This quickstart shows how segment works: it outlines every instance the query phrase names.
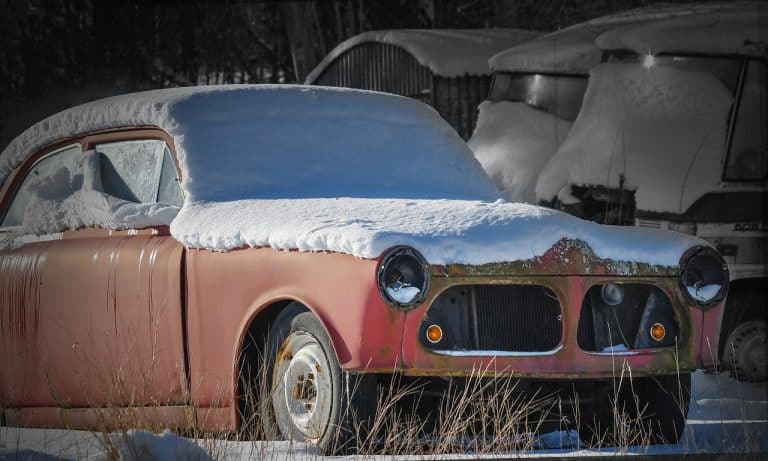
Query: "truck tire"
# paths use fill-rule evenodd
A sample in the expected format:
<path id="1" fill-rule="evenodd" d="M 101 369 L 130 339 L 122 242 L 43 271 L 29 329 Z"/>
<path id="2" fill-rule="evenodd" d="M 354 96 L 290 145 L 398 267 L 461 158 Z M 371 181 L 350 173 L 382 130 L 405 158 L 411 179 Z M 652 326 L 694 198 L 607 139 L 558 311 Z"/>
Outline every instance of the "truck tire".
<path id="1" fill-rule="evenodd" d="M 766 347 L 766 323 L 762 320 L 754 319 L 737 324 L 727 337 L 724 352 L 724 361 L 731 371 L 732 375 L 738 380 L 752 382 L 765 381 L 768 373 L 766 361 L 767 352 Z"/>
<path id="2" fill-rule="evenodd" d="M 311 312 L 298 310 L 294 303 L 276 318 L 268 335 L 267 377 L 270 381 L 270 400 L 261 413 L 266 433 L 278 433 L 283 439 L 316 444 L 326 454 L 345 454 L 356 450 L 358 440 L 365 440 L 365 431 L 376 409 L 376 381 L 372 375 L 352 375 L 341 370 L 330 341 L 321 323 Z"/>

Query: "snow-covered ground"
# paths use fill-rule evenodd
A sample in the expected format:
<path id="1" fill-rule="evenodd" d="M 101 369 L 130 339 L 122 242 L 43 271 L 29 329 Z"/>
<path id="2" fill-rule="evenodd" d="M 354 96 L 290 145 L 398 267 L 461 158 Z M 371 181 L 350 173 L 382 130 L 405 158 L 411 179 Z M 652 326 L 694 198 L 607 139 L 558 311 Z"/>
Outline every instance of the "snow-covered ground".
<path id="1" fill-rule="evenodd" d="M 736 381 L 725 374 L 708 374 L 697 371 L 693 376 L 691 408 L 684 436 L 678 444 L 635 447 L 628 450 L 604 449 L 598 450 L 579 447 L 574 433 L 551 433 L 542 435 L 539 439 L 540 449 L 514 453 L 515 457 L 549 457 L 614 456 L 618 454 L 746 453 L 768 453 L 768 390 L 764 383 L 744 383 Z M 179 437 L 167 430 L 159 435 L 137 430 L 121 434 L 110 434 L 110 443 L 105 443 L 104 434 L 79 431 L 44 429 L 0 428 L 0 460 L 114 459 L 107 446 L 120 452 L 122 459 L 194 459 L 198 460 L 295 459 L 308 459 L 323 458 L 314 446 L 284 442 L 243 442 L 211 439 L 197 440 Z M 440 459 L 459 459 L 477 455 L 439 455 Z M 498 453 L 487 457 L 506 456 L 510 453 Z"/>

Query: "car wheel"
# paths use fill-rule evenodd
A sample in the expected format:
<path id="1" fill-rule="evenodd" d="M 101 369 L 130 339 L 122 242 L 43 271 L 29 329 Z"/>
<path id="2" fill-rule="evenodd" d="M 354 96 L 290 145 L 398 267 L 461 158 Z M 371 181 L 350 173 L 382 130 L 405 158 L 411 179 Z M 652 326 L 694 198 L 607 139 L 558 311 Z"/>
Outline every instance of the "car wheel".
<path id="1" fill-rule="evenodd" d="M 736 378 L 743 381 L 765 381 L 768 374 L 768 366 L 766 362 L 766 356 L 768 352 L 766 348 L 766 322 L 754 319 L 737 324 L 726 340 L 724 355 L 724 361 Z"/>
<path id="2" fill-rule="evenodd" d="M 265 428 L 270 428 L 284 439 L 317 444 L 325 454 L 346 453 L 356 448 L 358 439 L 365 437 L 365 427 L 376 409 L 375 380 L 372 375 L 349 375 L 340 368 L 329 339 L 318 319 L 310 312 L 297 312 L 289 308 L 275 320 L 269 335 L 268 375 L 271 379 L 269 395 L 269 411 L 263 411 L 262 416 Z"/>

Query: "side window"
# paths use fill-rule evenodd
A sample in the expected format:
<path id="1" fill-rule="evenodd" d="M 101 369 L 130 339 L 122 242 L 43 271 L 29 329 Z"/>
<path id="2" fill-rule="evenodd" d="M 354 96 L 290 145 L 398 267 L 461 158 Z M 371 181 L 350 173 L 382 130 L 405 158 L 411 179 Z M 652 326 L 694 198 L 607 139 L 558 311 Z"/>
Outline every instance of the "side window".
<path id="1" fill-rule="evenodd" d="M 179 207 L 183 206 L 183 197 L 180 186 L 176 168 L 170 151 L 166 146 L 163 155 L 163 160 L 159 188 L 157 196 L 157 202 L 165 203 Z"/>
<path id="2" fill-rule="evenodd" d="M 100 168 L 103 192 L 126 201 L 138 203 L 148 203 L 155 202 L 161 171 L 165 142 L 156 140 L 139 140 L 101 144 L 96 146 L 96 151 L 100 153 Z"/>
<path id="3" fill-rule="evenodd" d="M 724 180 L 758 180 L 765 179 L 768 174 L 768 146 L 767 135 L 768 127 L 766 89 L 768 85 L 766 78 L 766 63 L 752 60 L 748 62 L 743 89 L 736 117 L 731 143 L 724 174 Z"/>
<path id="4" fill-rule="evenodd" d="M 101 144 L 95 148 L 100 155 L 99 165 L 103 192 L 123 200 L 136 203 L 150 203 L 161 202 L 177 206 L 181 206 L 183 199 L 172 157 L 164 141 L 157 140 L 138 140 Z"/>
<path id="5" fill-rule="evenodd" d="M 80 145 L 68 147 L 43 158 L 36 163 L 26 176 L 18 189 L 2 222 L 2 227 L 11 227 L 23 225 L 25 210 L 36 207 L 36 201 L 43 200 L 62 200 L 82 188 L 83 179 L 82 170 L 80 163 L 82 158 Z"/>

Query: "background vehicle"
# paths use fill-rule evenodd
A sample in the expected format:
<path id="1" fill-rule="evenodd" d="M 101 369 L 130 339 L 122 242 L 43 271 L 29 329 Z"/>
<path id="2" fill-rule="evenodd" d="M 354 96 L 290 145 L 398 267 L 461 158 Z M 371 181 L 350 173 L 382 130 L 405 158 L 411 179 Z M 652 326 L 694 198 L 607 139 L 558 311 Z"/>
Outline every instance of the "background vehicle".
<path id="1" fill-rule="evenodd" d="M 669 232 L 600 226 L 555 210 L 505 202 L 455 132 L 428 107 L 410 99 L 379 93 L 311 87 L 223 86 L 161 90 L 107 99 L 61 112 L 29 128 L 0 155 L 2 225 L 0 259 L 0 396 L 8 425 L 92 427 L 105 409 L 134 412 L 145 422 L 207 430 L 232 430 L 255 417 L 269 434 L 318 443 L 327 452 L 346 446 L 371 415 L 378 380 L 397 374 L 419 377 L 439 387 L 446 377 L 465 377 L 482 370 L 521 379 L 521 386 L 558 391 L 581 415 L 578 423 L 584 438 L 614 427 L 614 412 L 606 412 L 607 395 L 639 401 L 657 438 L 676 442 L 686 421 L 691 371 L 713 359 L 701 340 L 716 334 L 727 289 L 727 271 L 721 257 L 701 239 Z M 266 378 L 263 404 L 255 408 L 241 404 L 259 375 Z M 625 367 L 631 367 L 635 393 L 623 397 L 615 381 Z"/>
<path id="2" fill-rule="evenodd" d="M 465 139 L 469 137 L 476 122 L 476 107 L 488 93 L 491 77 L 487 59 L 499 51 L 538 36 L 538 32 L 516 29 L 402 29 L 364 32 L 343 42 L 333 49 L 308 76 L 305 83 L 315 85 L 338 86 L 388 92 L 414 98 L 431 105 Z"/>
<path id="3" fill-rule="evenodd" d="M 538 175 L 566 138 L 579 112 L 587 86 L 590 69 L 601 63 L 603 52 L 595 43 L 596 38 L 606 31 L 625 25 L 734 8 L 728 4 L 711 3 L 707 4 L 663 4 L 630 10 L 590 20 L 515 46 L 492 57 L 489 61 L 494 76 L 488 100 L 480 104 L 478 123 L 468 143 L 483 167 L 509 200 L 537 203 L 535 188 Z M 631 218 L 623 223 L 634 224 Z"/>
<path id="4" fill-rule="evenodd" d="M 495 75 L 490 100 L 481 105 L 478 126 L 468 143 L 487 172 L 510 199 L 544 203 L 596 222 L 669 229 L 696 234 L 714 243 L 726 255 L 733 284 L 718 355 L 741 379 L 760 380 L 765 378 L 765 241 L 765 48 L 756 27 L 762 17 L 755 3 L 652 6 L 590 21 L 507 50 L 490 59 Z M 605 82 L 616 74 L 603 73 L 601 82 L 587 81 L 588 72 L 603 61 L 645 64 L 634 84 L 642 85 L 644 75 L 660 74 L 653 69 L 676 69 L 691 77 L 701 72 L 715 76 L 722 84 L 697 93 L 689 91 L 694 80 L 676 88 L 657 81 L 656 93 L 665 92 L 670 99 L 701 98 L 701 112 L 721 118 L 705 129 L 695 111 L 684 109 L 672 117 L 658 100 L 645 106 L 615 96 L 628 93 L 628 84 L 608 86 Z M 732 98 L 716 108 L 710 100 L 724 86 Z M 655 128 L 641 127 L 640 119 L 656 118 Z M 637 204 L 637 193 L 656 196 Z M 579 124 L 575 141 L 569 134 L 575 121 Z M 706 146 L 701 145 L 706 133 L 709 138 Z"/>

